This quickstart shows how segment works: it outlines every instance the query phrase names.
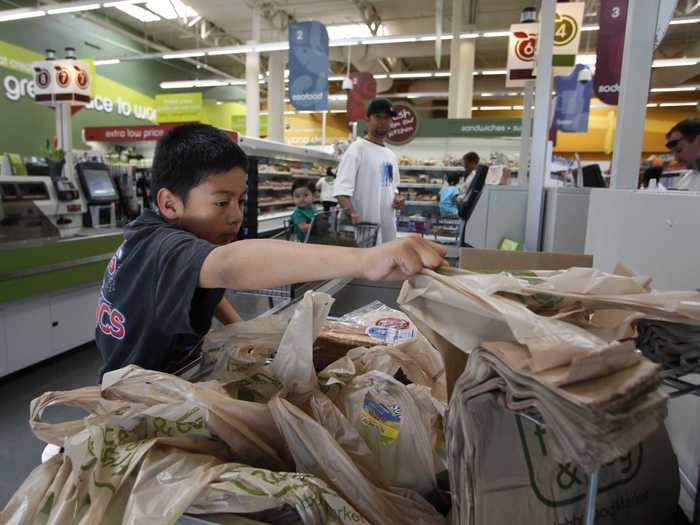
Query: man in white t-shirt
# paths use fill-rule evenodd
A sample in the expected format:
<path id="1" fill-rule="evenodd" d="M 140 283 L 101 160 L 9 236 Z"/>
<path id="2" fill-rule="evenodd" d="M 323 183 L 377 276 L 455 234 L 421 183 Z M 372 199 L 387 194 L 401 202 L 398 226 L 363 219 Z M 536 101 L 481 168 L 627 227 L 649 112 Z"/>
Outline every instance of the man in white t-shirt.
<path id="1" fill-rule="evenodd" d="M 700 163 L 700 118 L 689 118 L 676 124 L 666 135 L 667 147 L 674 155 L 676 160 L 686 165 L 690 171 L 679 179 L 673 186 L 674 189 L 693 191 L 700 191 L 700 173 L 698 164 Z"/>
<path id="2" fill-rule="evenodd" d="M 398 196 L 399 171 L 397 157 L 384 143 L 389 130 L 392 117 L 396 115 L 390 100 L 383 98 L 376 98 L 370 102 L 368 109 L 368 132 L 366 138 L 360 138 L 351 145 L 341 159 L 337 172 L 334 193 L 338 201 L 339 206 L 349 213 L 353 223 L 368 222 L 380 224 L 377 243 L 388 242 L 396 238 L 396 223 L 394 209 L 400 207 L 401 201 Z"/>

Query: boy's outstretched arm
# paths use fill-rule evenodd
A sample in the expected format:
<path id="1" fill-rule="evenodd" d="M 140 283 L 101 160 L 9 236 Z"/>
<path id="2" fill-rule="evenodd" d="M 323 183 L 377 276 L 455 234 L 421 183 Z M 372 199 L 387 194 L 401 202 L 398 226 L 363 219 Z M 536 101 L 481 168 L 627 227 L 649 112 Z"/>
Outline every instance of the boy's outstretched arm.
<path id="1" fill-rule="evenodd" d="M 198 283 L 201 288 L 219 288 L 252 289 L 273 287 L 296 283 L 345 277 L 379 280 L 403 280 L 417 273 L 424 267 L 433 268 L 439 267 L 446 253 L 446 247 L 415 236 L 365 249 L 298 243 L 265 239 L 244 240 L 216 248 L 207 256 L 201 269 Z"/>

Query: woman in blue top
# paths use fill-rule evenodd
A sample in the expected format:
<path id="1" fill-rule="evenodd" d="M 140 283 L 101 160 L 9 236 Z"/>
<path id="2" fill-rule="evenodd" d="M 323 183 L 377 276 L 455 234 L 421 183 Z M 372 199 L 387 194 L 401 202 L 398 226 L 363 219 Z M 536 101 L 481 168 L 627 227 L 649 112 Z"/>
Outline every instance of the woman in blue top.
<path id="1" fill-rule="evenodd" d="M 449 173 L 447 176 L 447 185 L 440 190 L 440 209 L 441 215 L 458 215 L 458 209 L 457 205 L 459 193 L 459 189 L 458 185 L 459 181 L 459 174 L 455 173 Z"/>

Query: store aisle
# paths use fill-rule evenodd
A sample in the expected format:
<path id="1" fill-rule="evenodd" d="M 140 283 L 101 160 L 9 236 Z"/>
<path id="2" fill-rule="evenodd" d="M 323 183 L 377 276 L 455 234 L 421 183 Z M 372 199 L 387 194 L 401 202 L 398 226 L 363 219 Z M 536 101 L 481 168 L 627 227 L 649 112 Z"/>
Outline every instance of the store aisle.
<path id="1" fill-rule="evenodd" d="M 61 390 L 68 390 L 95 384 L 101 363 L 101 359 L 95 345 L 91 343 L 41 363 L 24 371 L 0 380 L 0 466 L 0 508 L 4 507 L 12 495 L 27 476 L 39 463 L 44 444 L 32 434 L 28 423 L 30 401 L 46 391 Z M 81 415 L 81 410 L 58 407 L 47 411 L 47 420 L 58 421 Z"/>

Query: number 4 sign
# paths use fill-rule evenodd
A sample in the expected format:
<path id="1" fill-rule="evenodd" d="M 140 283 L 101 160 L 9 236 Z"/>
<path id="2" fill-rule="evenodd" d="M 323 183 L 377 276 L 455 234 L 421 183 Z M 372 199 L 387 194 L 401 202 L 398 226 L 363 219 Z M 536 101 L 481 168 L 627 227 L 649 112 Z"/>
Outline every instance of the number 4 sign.
<path id="1" fill-rule="evenodd" d="M 553 73 L 555 75 L 569 74 L 576 64 L 576 55 L 579 49 L 582 23 L 584 14 L 585 2 L 572 2 L 568 3 L 557 3 L 556 8 L 554 35 L 554 45 L 552 66 L 554 66 Z"/>

